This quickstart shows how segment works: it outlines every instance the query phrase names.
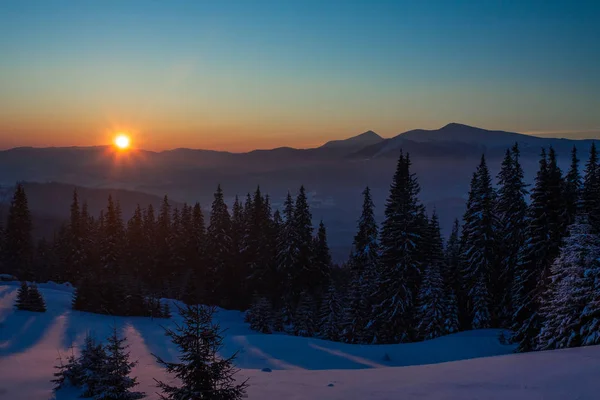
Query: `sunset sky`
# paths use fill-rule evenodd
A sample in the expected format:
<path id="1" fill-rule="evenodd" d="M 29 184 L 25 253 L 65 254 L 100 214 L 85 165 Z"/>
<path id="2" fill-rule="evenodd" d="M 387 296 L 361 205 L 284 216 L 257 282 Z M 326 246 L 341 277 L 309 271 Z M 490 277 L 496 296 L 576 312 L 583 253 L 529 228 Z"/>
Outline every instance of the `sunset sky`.
<path id="1" fill-rule="evenodd" d="M 470 1 L 346 1 L 174 0 L 100 0 L 3 0 L 0 9 L 0 147 L 93 145 L 109 143 L 117 130 L 131 133 L 136 146 L 156 150 L 180 147 L 238 150 L 284 146 L 306 147 L 372 130 L 388 137 L 413 128 L 437 128 L 453 121 L 488 128 L 570 137 L 600 137 L 600 1 Z"/>

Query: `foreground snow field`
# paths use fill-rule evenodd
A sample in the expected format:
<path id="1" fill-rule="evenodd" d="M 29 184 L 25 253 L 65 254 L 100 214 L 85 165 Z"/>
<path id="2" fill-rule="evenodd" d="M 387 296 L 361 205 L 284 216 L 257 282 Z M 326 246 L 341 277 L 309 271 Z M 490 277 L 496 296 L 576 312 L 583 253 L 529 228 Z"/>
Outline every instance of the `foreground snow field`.
<path id="1" fill-rule="evenodd" d="M 600 346 L 549 352 L 513 355 L 511 347 L 498 343 L 498 330 L 487 330 L 466 332 L 420 343 L 378 346 L 350 345 L 283 335 L 263 335 L 250 331 L 240 312 L 223 310 L 216 316 L 222 327 L 227 329 L 225 355 L 238 351 L 237 367 L 241 368 L 239 379 L 250 378 L 249 399 L 532 399 L 597 399 L 600 388 Z M 155 363 L 152 353 L 173 360 L 177 355 L 160 326 L 173 322 L 146 318 L 121 318 L 77 312 L 70 309 L 72 289 L 65 285 L 41 284 L 40 288 L 48 305 L 48 313 L 41 314 L 14 310 L 13 306 L 18 282 L 0 285 L 0 400 L 45 400 L 53 398 L 51 379 L 59 352 L 66 353 L 71 344 L 79 345 L 89 330 L 99 339 L 105 339 L 114 324 L 126 333 L 132 357 L 140 361 L 133 373 L 140 380 L 139 390 L 145 391 L 150 399 L 158 399 L 153 378 L 165 379 L 164 371 Z M 77 398 L 74 394 L 60 393 L 56 399 L 71 400 Z M 268 368 L 273 372 L 261 371 Z"/>

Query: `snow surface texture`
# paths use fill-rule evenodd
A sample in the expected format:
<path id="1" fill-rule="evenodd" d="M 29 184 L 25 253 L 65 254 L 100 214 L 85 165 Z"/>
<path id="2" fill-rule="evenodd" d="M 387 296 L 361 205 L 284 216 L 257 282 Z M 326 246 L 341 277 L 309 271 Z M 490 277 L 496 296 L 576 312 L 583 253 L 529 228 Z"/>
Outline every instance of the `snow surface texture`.
<path id="1" fill-rule="evenodd" d="M 486 330 L 465 332 L 422 343 L 374 346 L 351 345 L 283 335 L 264 335 L 250 331 L 241 312 L 221 310 L 216 317 L 222 327 L 227 329 L 225 356 L 239 350 L 237 366 L 241 368 L 239 379 L 250 378 L 249 399 L 525 399 L 591 399 L 596 397 L 600 387 L 600 346 L 559 351 L 500 356 L 511 353 L 512 347 L 499 344 L 497 330 Z M 72 287 L 50 283 L 38 285 L 48 305 L 48 312 L 42 314 L 14 310 L 13 305 L 18 286 L 17 282 L 0 285 L 0 400 L 45 400 L 53 398 L 51 380 L 59 351 L 66 355 L 71 344 L 80 345 L 88 331 L 104 341 L 115 323 L 126 335 L 133 360 L 140 360 L 133 373 L 141 382 L 137 390 L 145 391 L 150 399 L 158 399 L 152 378 L 169 379 L 156 363 L 152 352 L 168 360 L 176 360 L 177 354 L 160 327 L 173 322 L 139 317 L 112 317 L 72 311 L 70 307 Z M 75 393 L 59 392 L 56 400 L 73 400 L 77 398 Z"/>

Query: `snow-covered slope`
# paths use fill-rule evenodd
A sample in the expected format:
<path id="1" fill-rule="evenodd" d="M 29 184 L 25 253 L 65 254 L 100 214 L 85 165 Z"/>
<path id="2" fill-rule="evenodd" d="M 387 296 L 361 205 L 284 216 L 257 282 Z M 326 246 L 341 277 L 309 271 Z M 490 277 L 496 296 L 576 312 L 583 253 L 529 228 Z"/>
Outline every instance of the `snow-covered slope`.
<path id="1" fill-rule="evenodd" d="M 414 398 L 437 399 L 533 399 L 591 398 L 600 388 L 596 378 L 600 372 L 600 347 L 523 355 L 499 356 L 511 353 L 511 347 L 500 345 L 497 339 L 498 331 L 490 330 L 467 332 L 421 343 L 383 346 L 359 346 L 281 335 L 261 335 L 249 330 L 240 312 L 220 310 L 218 320 L 227 331 L 224 355 L 239 351 L 237 364 L 241 369 L 240 378 L 250 378 L 249 399 L 407 399 Z M 175 359 L 177 355 L 160 327 L 173 321 L 144 318 L 116 318 L 72 311 L 70 305 L 72 289 L 63 285 L 45 284 L 39 285 L 48 304 L 48 312 L 44 314 L 15 311 L 13 305 L 17 287 L 15 283 L 0 285 L 0 399 L 48 399 L 52 397 L 50 381 L 59 351 L 65 353 L 72 343 L 80 344 L 88 331 L 103 340 L 115 324 L 126 333 L 132 356 L 140 364 L 133 370 L 140 382 L 140 389 L 147 392 L 150 399 L 157 399 L 153 378 L 166 379 L 163 370 L 155 363 L 152 353 L 167 359 Z M 58 399 L 71 400 L 76 398 L 67 393 L 60 393 Z M 267 367 L 273 372 L 262 372 Z"/>

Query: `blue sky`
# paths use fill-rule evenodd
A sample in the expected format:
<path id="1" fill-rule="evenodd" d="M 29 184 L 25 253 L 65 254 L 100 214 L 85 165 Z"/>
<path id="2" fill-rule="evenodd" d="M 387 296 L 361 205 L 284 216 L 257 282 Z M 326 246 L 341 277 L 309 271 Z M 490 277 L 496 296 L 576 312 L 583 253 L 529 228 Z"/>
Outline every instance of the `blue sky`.
<path id="1" fill-rule="evenodd" d="M 329 139 L 345 137 L 371 129 L 387 137 L 412 128 L 435 128 L 453 121 L 489 128 L 563 135 L 600 136 L 600 2 L 582 1 L 207 1 L 115 1 L 3 0 L 0 21 L 0 148 L 22 144 L 45 145 L 96 144 L 107 140 L 114 130 L 128 130 L 147 148 L 197 147 L 239 149 L 285 145 L 314 145 Z"/>

